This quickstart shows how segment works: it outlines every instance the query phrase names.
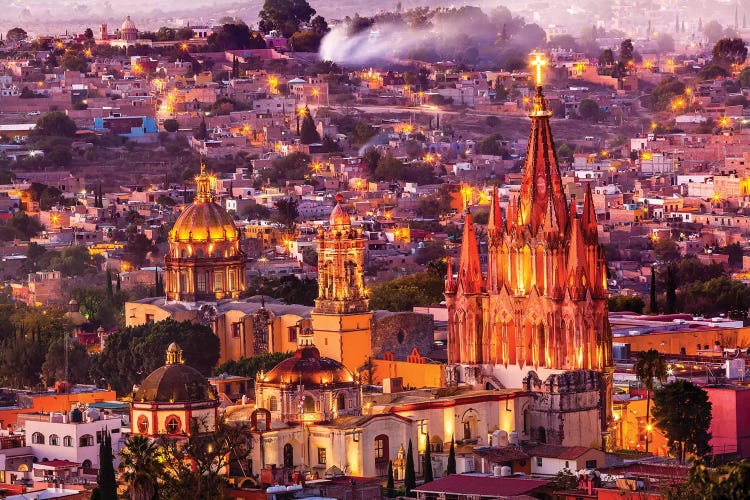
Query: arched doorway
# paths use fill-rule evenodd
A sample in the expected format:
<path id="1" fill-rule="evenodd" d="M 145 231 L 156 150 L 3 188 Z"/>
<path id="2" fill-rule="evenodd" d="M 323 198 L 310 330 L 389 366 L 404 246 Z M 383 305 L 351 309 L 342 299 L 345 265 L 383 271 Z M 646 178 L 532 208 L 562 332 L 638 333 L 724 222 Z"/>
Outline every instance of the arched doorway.
<path id="1" fill-rule="evenodd" d="M 290 443 L 286 443 L 283 449 L 283 461 L 284 467 L 288 468 L 292 468 L 294 465 L 293 447 Z"/>
<path id="2" fill-rule="evenodd" d="M 387 475 L 387 471 L 389 460 L 389 439 L 387 435 L 382 434 L 375 437 L 374 442 L 374 452 L 376 475 L 381 477 Z"/>

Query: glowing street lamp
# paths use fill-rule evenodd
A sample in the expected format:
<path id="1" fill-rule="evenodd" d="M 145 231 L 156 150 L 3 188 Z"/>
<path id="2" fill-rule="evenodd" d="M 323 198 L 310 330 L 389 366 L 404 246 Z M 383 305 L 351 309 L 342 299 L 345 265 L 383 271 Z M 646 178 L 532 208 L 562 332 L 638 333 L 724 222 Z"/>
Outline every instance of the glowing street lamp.
<path id="1" fill-rule="evenodd" d="M 297 134 L 299 137 L 300 133 L 300 116 L 306 116 L 307 112 L 306 108 L 301 106 L 296 109 L 296 124 Z"/>
<path id="2" fill-rule="evenodd" d="M 719 124 L 722 129 L 727 128 L 729 127 L 731 123 L 731 119 L 725 116 L 724 116 L 719 119 Z"/>

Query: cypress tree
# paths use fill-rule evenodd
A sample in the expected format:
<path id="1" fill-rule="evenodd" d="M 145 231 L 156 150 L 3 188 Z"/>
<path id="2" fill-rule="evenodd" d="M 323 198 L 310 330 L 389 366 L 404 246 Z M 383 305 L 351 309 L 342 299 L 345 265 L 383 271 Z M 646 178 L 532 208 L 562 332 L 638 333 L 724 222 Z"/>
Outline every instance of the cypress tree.
<path id="1" fill-rule="evenodd" d="M 430 441 L 429 432 L 426 437 L 426 448 L 425 453 L 423 459 L 423 472 L 424 483 L 428 483 L 433 481 L 433 472 L 431 458 Z"/>
<path id="2" fill-rule="evenodd" d="M 456 469 L 455 444 L 454 437 L 452 437 L 450 446 L 449 451 L 448 461 L 446 471 L 446 475 L 452 474 L 456 474 Z"/>
<path id="3" fill-rule="evenodd" d="M 677 283 L 675 271 L 674 266 L 670 264 L 667 268 L 666 273 L 666 313 L 671 314 L 675 312 L 676 306 L 676 289 Z"/>
<path id="4" fill-rule="evenodd" d="M 110 435 L 107 432 L 99 448 L 99 458 L 100 464 L 97 482 L 102 500 L 117 500 L 117 485 L 113 463 L 113 455 Z"/>
<path id="5" fill-rule="evenodd" d="M 116 292 L 118 292 L 118 294 L 121 290 L 121 278 L 119 273 L 118 273 L 116 281 Z"/>
<path id="6" fill-rule="evenodd" d="M 652 273 L 651 274 L 650 299 L 649 309 L 652 314 L 658 313 L 658 307 L 656 297 L 656 270 L 653 265 L 651 268 Z"/>
<path id="7" fill-rule="evenodd" d="M 413 448 L 411 438 L 409 442 L 406 460 L 405 472 L 404 481 L 405 492 L 407 496 L 411 496 L 412 491 L 416 486 L 416 476 L 414 459 L 413 454 Z"/>
<path id="8" fill-rule="evenodd" d="M 112 299 L 113 295 L 112 276 L 111 271 L 108 267 L 106 272 L 107 290 L 107 294 L 110 299 L 111 297 Z"/>
<path id="9" fill-rule="evenodd" d="M 393 462 L 389 460 L 387 472 L 387 476 L 386 495 L 388 498 L 392 498 L 395 487 L 394 475 L 393 468 Z"/>
<path id="10" fill-rule="evenodd" d="M 315 126 L 315 123 L 311 115 L 309 108 L 306 106 L 304 109 L 304 115 L 301 126 L 300 133 L 300 140 L 302 144 L 310 144 L 320 142 L 321 138 Z"/>

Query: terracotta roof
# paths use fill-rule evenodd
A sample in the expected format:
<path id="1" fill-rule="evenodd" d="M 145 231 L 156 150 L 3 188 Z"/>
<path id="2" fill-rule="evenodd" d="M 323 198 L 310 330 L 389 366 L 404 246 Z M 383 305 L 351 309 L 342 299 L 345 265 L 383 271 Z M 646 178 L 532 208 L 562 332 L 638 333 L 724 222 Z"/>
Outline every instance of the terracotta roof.
<path id="1" fill-rule="evenodd" d="M 304 384 L 305 388 L 317 387 L 328 384 L 335 386 L 354 386 L 354 378 L 351 372 L 341 363 L 333 359 L 321 356 L 319 351 L 314 345 L 300 347 L 293 356 L 282 361 L 267 373 L 262 380 L 262 385 L 295 384 Z"/>
<path id="2" fill-rule="evenodd" d="M 160 403 L 197 402 L 215 401 L 217 396 L 205 377 L 195 369 L 183 364 L 168 364 L 157 369 L 146 378 L 135 392 L 133 398 L 133 402 Z"/>
<path id="3" fill-rule="evenodd" d="M 530 493 L 537 489 L 548 485 L 552 482 L 547 480 L 501 477 L 457 474 L 444 477 L 418 487 L 414 491 L 429 493 L 436 493 L 457 494 L 490 498 L 509 498 Z"/>
<path id="4" fill-rule="evenodd" d="M 81 464 L 79 463 L 66 460 L 49 460 L 47 461 L 39 462 L 33 465 L 40 466 L 56 468 L 61 468 L 80 467 Z"/>
<path id="5" fill-rule="evenodd" d="M 529 459 L 531 457 L 518 446 L 507 446 L 505 447 L 490 447 L 474 448 L 474 452 L 476 455 L 486 459 L 493 463 L 511 462 L 512 461 Z"/>

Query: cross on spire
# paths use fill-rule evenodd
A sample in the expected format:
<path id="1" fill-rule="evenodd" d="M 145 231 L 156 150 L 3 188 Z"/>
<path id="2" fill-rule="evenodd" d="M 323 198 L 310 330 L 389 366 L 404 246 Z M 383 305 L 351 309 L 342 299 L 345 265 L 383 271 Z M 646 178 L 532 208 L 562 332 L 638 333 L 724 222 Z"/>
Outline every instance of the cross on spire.
<path id="1" fill-rule="evenodd" d="M 546 65 L 547 61 L 543 58 L 542 54 L 536 53 L 534 55 L 534 60 L 533 58 L 530 64 L 536 68 L 536 85 L 541 87 L 542 83 L 542 67 Z"/>

